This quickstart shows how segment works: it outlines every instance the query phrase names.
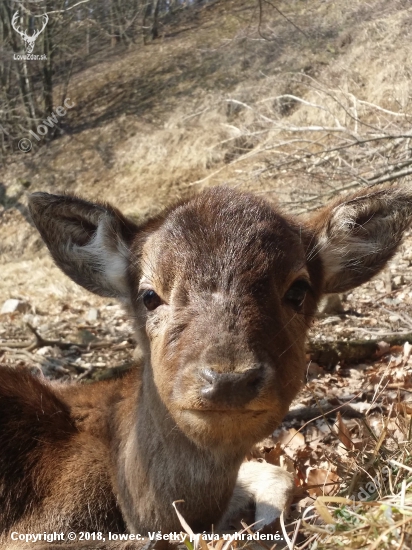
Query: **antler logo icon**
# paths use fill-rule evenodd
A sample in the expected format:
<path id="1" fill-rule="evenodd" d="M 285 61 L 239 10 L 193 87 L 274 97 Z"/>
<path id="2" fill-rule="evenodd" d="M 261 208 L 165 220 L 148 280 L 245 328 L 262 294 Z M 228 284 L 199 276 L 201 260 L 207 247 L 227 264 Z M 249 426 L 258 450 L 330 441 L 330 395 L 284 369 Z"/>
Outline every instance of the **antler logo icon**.
<path id="1" fill-rule="evenodd" d="M 27 34 L 27 29 L 23 32 L 18 25 L 19 13 L 17 12 L 13 15 L 12 22 L 12 26 L 15 31 L 22 36 L 25 44 L 26 51 L 28 54 L 32 53 L 34 48 L 35 42 L 37 38 L 43 31 L 47 24 L 49 19 L 47 14 L 44 14 L 41 16 L 43 20 L 43 25 L 41 29 L 34 32 L 31 36 Z"/>

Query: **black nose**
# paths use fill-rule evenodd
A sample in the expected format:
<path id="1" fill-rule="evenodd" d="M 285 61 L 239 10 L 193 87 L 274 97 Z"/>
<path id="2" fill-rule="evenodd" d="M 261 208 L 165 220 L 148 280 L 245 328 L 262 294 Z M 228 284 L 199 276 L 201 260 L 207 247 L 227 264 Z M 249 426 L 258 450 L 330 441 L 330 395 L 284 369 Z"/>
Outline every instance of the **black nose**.
<path id="1" fill-rule="evenodd" d="M 234 372 L 224 373 L 217 372 L 210 368 L 205 368 L 201 370 L 200 375 L 206 382 L 200 391 L 202 397 L 216 405 L 218 404 L 227 407 L 240 407 L 247 404 L 250 401 L 258 394 L 263 378 L 263 366 L 258 366 L 239 373 Z"/>

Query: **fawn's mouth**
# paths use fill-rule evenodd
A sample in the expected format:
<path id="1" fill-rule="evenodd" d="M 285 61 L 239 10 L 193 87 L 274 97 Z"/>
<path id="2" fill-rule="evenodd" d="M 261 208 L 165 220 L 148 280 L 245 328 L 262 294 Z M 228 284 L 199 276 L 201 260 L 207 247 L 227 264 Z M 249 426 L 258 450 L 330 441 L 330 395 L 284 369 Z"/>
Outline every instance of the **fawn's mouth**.
<path id="1" fill-rule="evenodd" d="M 251 416 L 257 416 L 265 414 L 269 411 L 265 410 L 243 409 L 210 409 L 200 408 L 198 409 L 183 409 L 183 412 L 188 412 L 193 414 L 202 415 L 211 415 L 215 414 L 222 415 L 222 414 L 232 416 L 244 415 Z"/>

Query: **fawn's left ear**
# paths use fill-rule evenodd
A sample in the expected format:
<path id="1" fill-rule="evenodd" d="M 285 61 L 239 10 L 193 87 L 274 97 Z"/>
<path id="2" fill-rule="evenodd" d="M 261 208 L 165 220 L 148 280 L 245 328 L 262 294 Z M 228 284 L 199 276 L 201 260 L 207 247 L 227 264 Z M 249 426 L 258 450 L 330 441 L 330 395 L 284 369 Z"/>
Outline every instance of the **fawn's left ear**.
<path id="1" fill-rule="evenodd" d="M 308 222 L 314 230 L 318 243 L 308 251 L 308 261 L 316 255 L 320 255 L 324 270 L 324 283 L 323 292 L 328 293 L 343 292 L 364 283 L 378 273 L 393 256 L 402 240 L 403 234 L 412 221 L 412 188 L 390 187 L 362 191 L 333 203 L 323 209 Z"/>
<path id="2" fill-rule="evenodd" d="M 129 297 L 127 272 L 129 265 L 130 245 L 138 230 L 136 225 L 121 214 L 118 210 L 107 204 L 92 203 L 73 196 L 59 196 L 46 193 L 33 193 L 29 199 L 30 213 L 35 224 L 58 266 L 73 280 L 88 290 L 100 295 L 123 299 Z"/>

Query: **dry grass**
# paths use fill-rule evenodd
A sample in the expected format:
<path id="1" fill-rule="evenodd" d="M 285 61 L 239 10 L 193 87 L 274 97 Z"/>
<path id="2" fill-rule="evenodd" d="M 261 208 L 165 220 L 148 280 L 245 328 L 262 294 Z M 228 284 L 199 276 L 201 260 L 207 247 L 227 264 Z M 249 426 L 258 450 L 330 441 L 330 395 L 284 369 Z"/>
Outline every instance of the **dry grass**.
<path id="1" fill-rule="evenodd" d="M 341 472 L 341 485 L 331 492 L 327 487 L 325 495 L 318 496 L 312 505 L 301 508 L 295 521 L 287 523 L 282 516 L 280 523 L 280 533 L 284 538 L 283 542 L 276 545 L 258 540 L 250 541 L 230 541 L 228 534 L 208 543 L 208 535 L 194 533 L 174 505 L 183 529 L 188 536 L 185 545 L 188 550 L 228 550 L 234 548 L 261 548 L 266 550 L 270 547 L 285 550 L 334 550 L 338 548 L 355 550 L 382 550 L 411 548 L 412 541 L 412 423 L 409 411 L 404 410 L 387 419 L 383 417 L 371 427 L 366 417 L 364 421 L 370 436 L 364 438 L 362 450 L 350 454 L 333 464 L 334 469 Z M 254 525 L 245 525 L 238 533 L 253 534 Z"/>
<path id="2" fill-rule="evenodd" d="M 344 548 L 373 550 L 377 549 L 410 548 L 412 543 L 412 462 L 411 417 L 405 412 L 388 419 L 382 418 L 381 431 L 370 428 L 370 436 L 364 443 L 364 448 L 353 456 L 352 466 L 348 471 L 346 463 L 337 466 L 345 467 L 347 474 L 338 497 L 328 496 L 318 498 L 313 507 L 308 508 L 303 515 L 303 530 L 308 536 L 315 534 L 309 548 L 326 549 Z M 296 550 L 303 547 L 299 545 Z"/>
<path id="3" fill-rule="evenodd" d="M 256 2 L 245 0 L 241 2 L 219 2 L 203 12 L 197 21 L 181 23 L 180 27 L 169 29 L 162 40 L 148 47 L 117 54 L 74 76 L 68 94 L 77 105 L 70 113 L 70 133 L 26 156 L 20 155 L 14 164 L 5 170 L 4 179 L 7 187 L 26 182 L 30 190 L 72 190 L 87 196 L 103 196 L 143 217 L 155 212 L 172 199 L 204 185 L 227 184 L 263 192 L 302 187 L 302 172 L 286 165 L 279 169 L 270 169 L 287 151 L 276 146 L 285 135 L 279 124 L 331 126 L 338 105 L 324 95 L 320 98 L 309 85 L 311 77 L 325 89 L 341 93 L 374 103 L 394 112 L 410 113 L 410 76 L 407 69 L 412 47 L 407 37 L 412 21 L 410 4 L 397 0 L 366 3 L 355 0 L 344 6 L 334 2 L 280 3 L 279 7 L 306 33 L 299 33 L 266 3 L 260 30 Z M 317 192 L 333 178 L 339 180 L 340 173 L 326 168 L 311 180 Z M 326 110 L 312 108 L 284 96 L 294 96 L 311 101 L 321 101 Z M 381 116 L 380 129 L 390 131 L 387 117 Z M 336 115 L 344 126 L 349 123 L 342 111 Z M 320 138 L 300 133 L 301 140 Z M 322 145 L 327 146 L 330 135 L 326 132 Z"/>

